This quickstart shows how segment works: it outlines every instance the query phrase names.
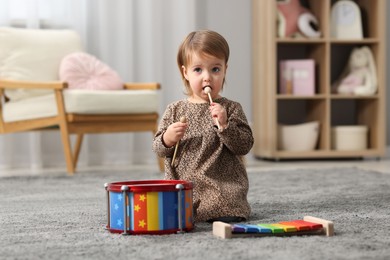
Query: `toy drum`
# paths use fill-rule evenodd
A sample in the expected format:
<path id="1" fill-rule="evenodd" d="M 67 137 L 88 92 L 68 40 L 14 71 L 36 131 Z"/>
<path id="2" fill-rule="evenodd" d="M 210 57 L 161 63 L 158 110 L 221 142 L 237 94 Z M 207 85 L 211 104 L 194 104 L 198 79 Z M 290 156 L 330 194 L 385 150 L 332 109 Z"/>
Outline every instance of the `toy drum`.
<path id="1" fill-rule="evenodd" d="M 192 193 L 193 183 L 179 180 L 142 180 L 140 181 L 128 181 L 105 184 L 105 188 L 107 192 L 107 199 L 108 221 L 107 228 L 110 232 L 128 234 L 160 234 L 179 233 L 192 230 L 194 226 L 193 219 L 193 206 Z"/>

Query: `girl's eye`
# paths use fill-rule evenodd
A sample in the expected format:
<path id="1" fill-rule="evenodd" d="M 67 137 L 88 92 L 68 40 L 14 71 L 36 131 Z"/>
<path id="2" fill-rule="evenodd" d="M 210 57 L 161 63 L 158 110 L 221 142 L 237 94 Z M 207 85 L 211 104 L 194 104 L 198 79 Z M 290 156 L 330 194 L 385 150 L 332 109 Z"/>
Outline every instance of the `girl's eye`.
<path id="1" fill-rule="evenodd" d="M 215 72 L 219 72 L 220 70 L 220 68 L 218 67 L 214 67 L 212 71 Z"/>
<path id="2" fill-rule="evenodd" d="M 197 72 L 201 72 L 201 68 L 195 68 L 194 71 Z"/>

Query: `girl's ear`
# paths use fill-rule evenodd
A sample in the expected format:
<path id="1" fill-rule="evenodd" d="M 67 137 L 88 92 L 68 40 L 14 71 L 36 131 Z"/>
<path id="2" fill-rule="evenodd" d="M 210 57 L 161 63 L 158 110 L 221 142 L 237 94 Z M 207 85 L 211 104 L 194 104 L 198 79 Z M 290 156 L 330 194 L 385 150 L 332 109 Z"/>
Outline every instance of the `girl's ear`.
<path id="1" fill-rule="evenodd" d="M 183 64 L 181 67 L 182 71 L 182 73 L 185 79 L 188 80 L 188 77 L 186 68 Z"/>

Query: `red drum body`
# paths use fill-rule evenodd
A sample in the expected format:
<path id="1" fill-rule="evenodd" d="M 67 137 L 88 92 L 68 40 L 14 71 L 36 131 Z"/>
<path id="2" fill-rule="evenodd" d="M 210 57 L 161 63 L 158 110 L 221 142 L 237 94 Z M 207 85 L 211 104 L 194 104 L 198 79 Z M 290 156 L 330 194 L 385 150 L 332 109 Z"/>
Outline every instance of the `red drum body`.
<path id="1" fill-rule="evenodd" d="M 192 230 L 194 227 L 193 216 L 192 183 L 178 180 L 144 180 L 142 181 L 130 181 L 105 184 L 105 188 L 107 192 L 108 216 L 108 221 L 107 228 L 110 232 L 128 234 L 163 234 L 178 233 Z"/>

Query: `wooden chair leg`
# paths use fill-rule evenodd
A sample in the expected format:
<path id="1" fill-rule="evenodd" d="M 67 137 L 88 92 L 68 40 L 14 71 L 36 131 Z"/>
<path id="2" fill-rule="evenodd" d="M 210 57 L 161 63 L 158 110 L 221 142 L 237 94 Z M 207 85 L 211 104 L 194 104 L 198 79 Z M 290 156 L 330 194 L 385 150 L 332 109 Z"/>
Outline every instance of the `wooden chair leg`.
<path id="1" fill-rule="evenodd" d="M 56 89 L 55 91 L 55 95 L 57 104 L 59 124 L 62 142 L 63 142 L 64 152 L 65 157 L 67 166 L 67 170 L 70 175 L 73 175 L 75 171 L 75 165 L 72 156 L 72 152 L 70 138 L 70 134 L 68 128 L 68 124 L 66 120 L 65 108 L 64 101 L 62 93 L 62 89 Z"/>
<path id="2" fill-rule="evenodd" d="M 70 138 L 68 130 L 66 125 L 60 125 L 60 129 L 61 137 L 63 145 L 65 158 L 67 166 L 67 170 L 70 175 L 73 175 L 75 171 L 75 165 L 73 160 Z"/>
<path id="3" fill-rule="evenodd" d="M 79 155 L 81 148 L 82 143 L 84 135 L 82 134 L 78 134 L 77 136 L 76 145 L 75 143 L 75 148 L 73 156 L 74 160 L 73 159 L 74 163 L 74 167 L 76 168 L 77 166 Z"/>

